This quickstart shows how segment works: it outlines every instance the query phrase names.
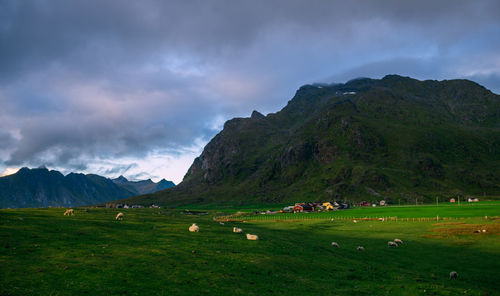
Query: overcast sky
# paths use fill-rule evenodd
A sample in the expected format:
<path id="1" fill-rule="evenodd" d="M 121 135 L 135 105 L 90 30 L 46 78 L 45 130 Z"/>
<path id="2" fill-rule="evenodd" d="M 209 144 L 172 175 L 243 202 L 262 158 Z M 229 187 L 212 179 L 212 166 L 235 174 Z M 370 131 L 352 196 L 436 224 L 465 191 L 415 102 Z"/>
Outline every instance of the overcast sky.
<path id="1" fill-rule="evenodd" d="M 500 1 L 423 0 L 415 1 L 336 1 L 310 0 L 194 1 L 60 0 L 34 1 L 0 0 L 0 172 L 11 172 L 22 166 L 37 167 L 43 165 L 66 173 L 73 171 L 116 177 L 121 174 L 132 179 L 168 179 L 179 183 L 195 157 L 199 155 L 204 145 L 221 129 L 224 122 L 234 117 L 248 117 L 254 109 L 266 114 L 281 109 L 301 85 L 317 82 L 343 82 L 356 77 L 380 78 L 393 73 L 421 79 L 442 79 L 465 78 L 474 80 L 496 93 L 500 93 Z"/>

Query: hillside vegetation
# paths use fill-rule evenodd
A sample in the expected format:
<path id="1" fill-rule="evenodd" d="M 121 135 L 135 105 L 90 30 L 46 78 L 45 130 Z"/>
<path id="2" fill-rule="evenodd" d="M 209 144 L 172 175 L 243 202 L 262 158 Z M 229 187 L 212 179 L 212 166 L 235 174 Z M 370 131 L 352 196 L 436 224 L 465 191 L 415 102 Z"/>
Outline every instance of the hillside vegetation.
<path id="1" fill-rule="evenodd" d="M 207 144 L 202 153 L 193 163 L 182 181 L 177 187 L 152 194 L 132 198 L 126 202 L 147 204 L 156 203 L 172 206 L 194 204 L 233 205 L 285 203 L 298 201 L 345 200 L 351 201 L 387 199 L 388 203 L 424 201 L 434 201 L 436 196 L 443 198 L 451 196 L 499 196 L 500 189 L 500 97 L 474 82 L 466 80 L 434 81 L 422 81 L 390 74 L 382 79 L 356 79 L 343 84 L 303 86 L 281 111 L 265 116 L 254 110 L 250 118 L 235 118 L 225 123 L 224 129 Z"/>

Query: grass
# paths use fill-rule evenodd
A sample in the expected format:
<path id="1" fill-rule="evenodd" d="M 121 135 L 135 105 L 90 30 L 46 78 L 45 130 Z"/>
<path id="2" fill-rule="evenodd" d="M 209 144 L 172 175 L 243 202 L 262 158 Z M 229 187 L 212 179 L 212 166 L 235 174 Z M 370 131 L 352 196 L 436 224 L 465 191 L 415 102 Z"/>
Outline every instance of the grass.
<path id="1" fill-rule="evenodd" d="M 75 209 L 76 215 L 71 217 L 62 216 L 64 209 L 24 209 L 0 211 L 0 295 L 261 295 L 500 295 L 500 220 L 484 219 L 483 210 L 494 216 L 500 215 L 500 204 L 453 207 L 442 207 L 445 212 L 449 208 L 465 219 L 455 221 L 397 222 L 362 221 L 358 224 L 348 220 L 315 219 L 299 221 L 268 221 L 228 222 L 223 225 L 213 221 L 214 210 L 208 216 L 184 215 L 178 210 L 148 209 L 121 210 L 126 214 L 123 221 L 114 221 L 117 209 Z M 432 207 L 395 208 L 386 208 L 387 215 L 409 215 L 413 211 L 430 212 Z M 247 241 L 242 234 L 231 233 L 233 226 L 242 227 L 245 233 L 259 234 L 260 241 Z M 352 214 L 379 215 L 380 208 L 343 211 Z M 393 249 L 387 247 L 387 241 L 397 237 L 404 241 L 404 245 Z M 186 230 L 191 223 L 197 223 L 200 227 L 200 233 L 190 233 Z M 455 269 L 460 275 L 458 280 L 449 281 L 448 274 Z M 354 249 L 361 244 L 367 249 L 362 253 Z M 331 247 L 332 240 L 338 242 L 341 247 L 337 249 Z M 472 233 L 476 228 L 487 229 L 485 233 Z"/>
<path id="2" fill-rule="evenodd" d="M 496 201 L 487 202 L 458 204 L 443 203 L 438 206 L 434 205 L 410 206 L 370 207 L 357 207 L 347 210 L 305 213 L 281 213 L 265 215 L 261 214 L 241 217 L 240 219 L 249 220 L 298 220 L 321 219 L 353 219 L 372 218 L 397 217 L 398 219 L 413 218 L 430 218 L 449 219 L 471 217 L 500 216 L 500 202 Z"/>

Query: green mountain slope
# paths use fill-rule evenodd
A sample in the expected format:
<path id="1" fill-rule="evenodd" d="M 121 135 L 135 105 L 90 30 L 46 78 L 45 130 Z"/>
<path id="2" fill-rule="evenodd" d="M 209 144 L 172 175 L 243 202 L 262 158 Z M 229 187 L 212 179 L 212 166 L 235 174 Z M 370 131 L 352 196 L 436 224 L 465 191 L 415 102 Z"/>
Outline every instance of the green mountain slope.
<path id="1" fill-rule="evenodd" d="M 384 198 L 390 201 L 434 200 L 435 196 L 464 195 L 500 195 L 500 97 L 474 82 L 466 80 L 434 81 L 422 81 L 390 74 L 382 79 L 355 79 L 344 84 L 324 85 L 306 85 L 300 88 L 292 100 L 279 112 L 265 116 L 255 111 L 250 118 L 235 118 L 225 123 L 224 129 L 209 142 L 200 156 L 195 160 L 180 184 L 174 188 L 126 200 L 132 203 L 157 203 L 165 205 L 202 204 L 226 204 L 235 205 L 340 199 L 355 200 Z"/>

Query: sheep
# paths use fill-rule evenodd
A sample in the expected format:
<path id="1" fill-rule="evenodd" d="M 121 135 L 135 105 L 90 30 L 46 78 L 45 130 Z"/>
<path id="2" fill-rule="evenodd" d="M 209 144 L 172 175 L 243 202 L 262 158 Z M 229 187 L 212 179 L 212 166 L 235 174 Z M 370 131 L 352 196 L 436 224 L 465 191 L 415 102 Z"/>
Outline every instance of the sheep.
<path id="1" fill-rule="evenodd" d="M 486 229 L 482 229 L 482 232 L 485 233 L 486 231 Z"/>
<path id="2" fill-rule="evenodd" d="M 194 223 L 189 227 L 189 231 L 192 232 L 199 232 L 199 226 L 198 226 Z"/>
<path id="3" fill-rule="evenodd" d="M 388 243 L 388 247 L 398 247 L 398 244 L 397 243 L 393 241 L 389 241 Z"/>
<path id="4" fill-rule="evenodd" d="M 358 221 L 357 220 L 353 220 L 354 223 L 358 223 Z"/>
<path id="5" fill-rule="evenodd" d="M 242 229 L 241 228 L 233 227 L 233 232 L 236 233 L 242 233 Z"/>
<path id="6" fill-rule="evenodd" d="M 481 233 L 481 230 L 474 230 L 473 233 Z"/>
<path id="7" fill-rule="evenodd" d="M 118 220 L 123 220 L 124 214 L 121 212 L 117 214 L 115 219 Z"/>
<path id="8" fill-rule="evenodd" d="M 450 280 L 455 279 L 459 278 L 458 277 L 458 273 L 456 271 L 452 271 L 451 273 L 450 271 Z"/>
<path id="9" fill-rule="evenodd" d="M 398 244 L 399 246 L 399 244 L 403 244 L 403 241 L 400 239 L 396 238 L 395 240 L 394 238 L 394 242 Z"/>
<path id="10" fill-rule="evenodd" d="M 259 239 L 257 235 L 249 234 L 247 232 L 246 236 L 248 240 L 257 240 Z"/>
<path id="11" fill-rule="evenodd" d="M 224 225 L 224 222 L 219 222 L 220 225 Z"/>
<path id="12" fill-rule="evenodd" d="M 362 246 L 358 246 L 357 249 L 359 251 L 363 251 L 366 249 Z"/>
<path id="13" fill-rule="evenodd" d="M 337 242 L 333 242 L 330 244 L 334 247 L 339 248 L 339 244 Z"/>
<path id="14" fill-rule="evenodd" d="M 73 209 L 69 209 L 64 212 L 64 216 L 67 216 L 74 215 L 74 211 Z"/>

